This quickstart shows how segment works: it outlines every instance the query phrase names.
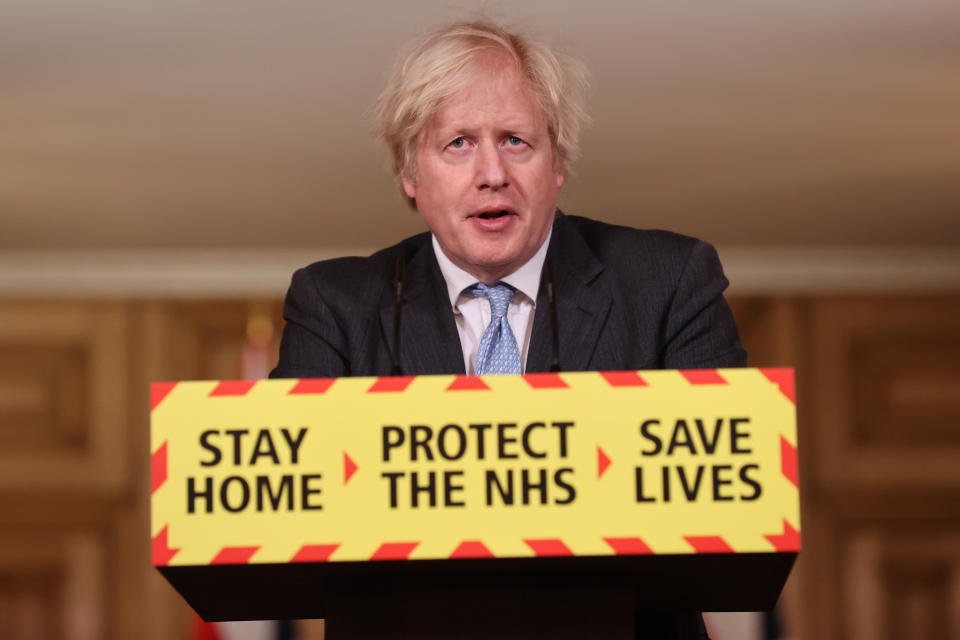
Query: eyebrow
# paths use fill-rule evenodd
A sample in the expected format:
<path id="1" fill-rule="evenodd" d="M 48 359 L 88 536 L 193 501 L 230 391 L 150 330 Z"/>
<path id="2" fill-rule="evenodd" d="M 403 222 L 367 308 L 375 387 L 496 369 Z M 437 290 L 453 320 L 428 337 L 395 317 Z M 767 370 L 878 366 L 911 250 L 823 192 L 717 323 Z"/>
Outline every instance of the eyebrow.
<path id="1" fill-rule="evenodd" d="M 498 128 L 496 134 L 500 137 L 510 135 L 516 135 L 526 138 L 533 138 L 536 134 L 536 127 L 531 123 L 523 123 L 515 122 Z M 477 128 L 472 126 L 465 126 L 449 125 L 449 126 L 434 127 L 434 136 L 440 139 L 452 139 L 461 136 L 468 136 L 475 135 Z"/>

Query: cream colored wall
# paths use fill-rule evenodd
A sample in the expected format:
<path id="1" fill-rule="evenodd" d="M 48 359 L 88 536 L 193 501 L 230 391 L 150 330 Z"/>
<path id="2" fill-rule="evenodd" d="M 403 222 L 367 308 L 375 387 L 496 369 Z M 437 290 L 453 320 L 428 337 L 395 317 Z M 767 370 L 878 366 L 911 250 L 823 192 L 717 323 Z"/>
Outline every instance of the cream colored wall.
<path id="1" fill-rule="evenodd" d="M 366 3 L 227 3 L 8 0 L 0 6 L 0 250 L 49 248 L 242 247 L 340 249 L 348 247 L 379 247 L 423 228 L 397 197 L 383 154 L 370 134 L 369 110 L 399 45 L 427 25 L 476 14 L 478 9 L 532 31 L 584 58 L 594 72 L 590 107 L 595 121 L 584 137 L 584 155 L 562 198 L 565 209 L 614 222 L 679 230 L 724 245 L 960 245 L 960 81 L 960 5 L 949 0 L 915 0 L 779 3 L 744 0 L 722 3 L 527 2 L 523 3 L 422 0 L 371 10 Z"/>

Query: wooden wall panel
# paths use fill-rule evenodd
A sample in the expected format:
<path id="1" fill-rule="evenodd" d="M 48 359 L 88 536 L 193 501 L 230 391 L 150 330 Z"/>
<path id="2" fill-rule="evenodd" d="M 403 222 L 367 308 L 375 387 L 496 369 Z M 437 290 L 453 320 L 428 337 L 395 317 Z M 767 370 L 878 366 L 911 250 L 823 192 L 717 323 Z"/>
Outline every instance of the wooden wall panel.
<path id="1" fill-rule="evenodd" d="M 771 297 L 755 297 L 730 298 L 729 302 L 734 314 L 740 334 L 742 343 L 748 353 L 748 365 L 755 367 L 778 366 L 797 366 L 800 347 L 798 340 L 799 334 L 798 327 L 799 317 L 804 307 L 804 301 L 797 298 Z"/>
<path id="2" fill-rule="evenodd" d="M 953 297 L 914 296 L 878 297 L 834 297 L 812 300 L 800 340 L 805 342 L 802 441 L 804 521 L 805 607 L 810 639 L 960 639 L 957 617 L 960 579 L 960 374 L 960 299 Z"/>
<path id="3" fill-rule="evenodd" d="M 0 348 L 3 363 L 0 372 L 0 434 L 0 446 L 7 451 L 35 450 L 80 447 L 85 443 L 85 429 L 89 427 L 89 417 L 86 402 L 88 398 L 87 353 L 80 345 L 40 346 L 7 345 Z"/>
<path id="4" fill-rule="evenodd" d="M 911 336 L 896 335 L 850 340 L 850 362 L 858 374 L 851 384 L 851 402 L 855 408 L 851 429 L 851 439 L 860 446 L 895 447 L 900 445 L 927 450 L 943 446 L 957 450 L 956 428 L 960 418 L 960 337 L 941 329 L 939 337 L 935 329 L 916 323 L 919 333 Z"/>
<path id="5" fill-rule="evenodd" d="M 109 592 L 117 577 L 113 571 L 117 555 L 109 522 L 115 514 L 126 510 L 134 499 L 131 480 L 135 470 L 131 453 L 131 400 L 136 394 L 130 383 L 128 305 L 114 301 L 1 301 L 0 306 L 0 638 L 55 638 L 90 640 L 118 637 L 108 613 Z"/>
<path id="6" fill-rule="evenodd" d="M 817 482 L 825 486 L 914 487 L 960 490 L 960 476 L 957 462 L 960 458 L 960 370 L 960 300 L 925 297 L 905 297 L 897 299 L 836 299 L 817 302 L 811 321 L 812 355 L 817 373 L 816 396 L 810 400 L 819 437 L 811 454 L 820 461 L 816 468 Z"/>
<path id="7" fill-rule="evenodd" d="M 263 315 L 278 327 L 281 307 L 278 301 L 237 301 L 215 302 L 24 301 L 0 300 L 0 639 L 179 640 L 186 636 L 190 609 L 149 564 L 149 497 L 148 382 L 159 380 L 239 377 L 249 318 Z M 275 361 L 275 347 L 266 360 Z"/>
<path id="8" fill-rule="evenodd" d="M 6 528 L 0 533 L 0 636 L 6 640 L 96 640 L 105 637 L 105 582 L 103 558 L 107 552 L 103 539 L 91 530 L 77 530 L 66 527 L 40 530 L 22 527 L 14 530 Z"/>
<path id="9" fill-rule="evenodd" d="M 145 365 L 151 380 L 200 379 L 227 379 L 240 377 L 242 372 L 242 353 L 251 321 L 255 318 L 268 320 L 274 335 L 270 363 L 276 363 L 276 341 L 282 328 L 281 304 L 277 301 L 258 300 L 254 301 L 165 301 L 145 304 L 143 308 Z"/>
<path id="10" fill-rule="evenodd" d="M 806 614 L 811 624 L 809 638 L 836 638 L 845 640 L 960 639 L 960 590 L 960 520 L 954 496 L 923 496 L 909 491 L 891 496 L 862 494 L 819 500 L 804 526 L 804 553 L 809 557 L 812 580 L 805 599 Z"/>
<path id="11" fill-rule="evenodd" d="M 0 306 L 0 490 L 49 490 L 114 494 L 124 490 L 130 468 L 124 455 L 128 431 L 127 406 L 126 317 L 122 303 L 31 302 Z"/>

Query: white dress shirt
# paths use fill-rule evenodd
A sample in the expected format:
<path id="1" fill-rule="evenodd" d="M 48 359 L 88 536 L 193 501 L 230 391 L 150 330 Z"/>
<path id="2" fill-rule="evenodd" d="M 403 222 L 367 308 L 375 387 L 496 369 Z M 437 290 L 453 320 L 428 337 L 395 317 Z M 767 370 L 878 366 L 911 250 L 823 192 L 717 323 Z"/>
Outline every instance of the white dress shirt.
<path id="1" fill-rule="evenodd" d="M 445 280 L 460 339 L 467 375 L 474 375 L 478 346 L 482 335 L 491 318 L 490 304 L 487 298 L 474 296 L 468 289 L 479 282 L 476 278 L 457 266 L 445 255 L 436 238 L 432 236 L 433 247 L 443 276 Z M 514 287 L 515 292 L 507 311 L 507 319 L 521 353 L 521 370 L 525 371 L 541 274 L 552 230 L 534 256 L 518 269 L 498 281 Z"/>

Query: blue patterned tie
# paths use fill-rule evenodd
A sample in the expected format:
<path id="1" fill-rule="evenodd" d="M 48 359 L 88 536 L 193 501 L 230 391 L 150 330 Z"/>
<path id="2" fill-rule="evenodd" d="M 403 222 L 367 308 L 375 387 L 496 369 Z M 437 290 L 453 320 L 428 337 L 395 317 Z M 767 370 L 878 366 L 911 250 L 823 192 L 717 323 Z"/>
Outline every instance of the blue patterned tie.
<path id="1" fill-rule="evenodd" d="M 491 287 L 479 283 L 470 290 L 474 296 L 488 298 L 491 309 L 491 319 L 481 337 L 478 349 L 475 370 L 476 375 L 519 375 L 521 371 L 520 354 L 515 337 L 508 323 L 506 312 L 515 291 L 511 287 L 501 284 Z"/>

